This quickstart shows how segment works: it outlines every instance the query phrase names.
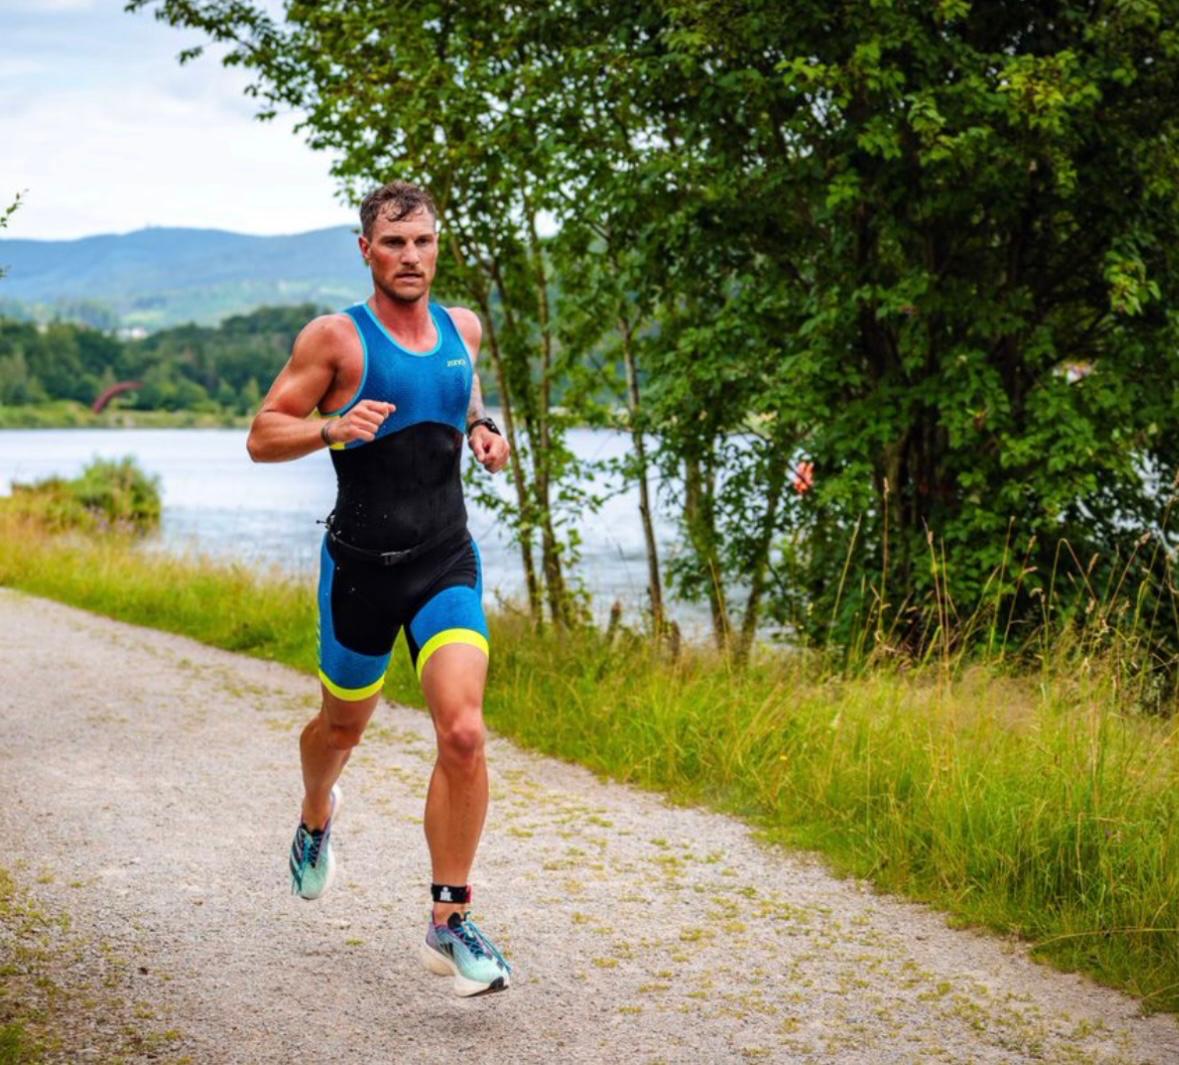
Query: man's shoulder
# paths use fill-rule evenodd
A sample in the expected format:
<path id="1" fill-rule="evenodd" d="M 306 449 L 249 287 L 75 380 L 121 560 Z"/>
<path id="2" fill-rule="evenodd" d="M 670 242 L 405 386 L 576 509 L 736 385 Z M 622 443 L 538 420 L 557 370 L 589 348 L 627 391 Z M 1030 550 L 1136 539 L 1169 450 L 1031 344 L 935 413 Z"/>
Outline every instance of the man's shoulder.
<path id="1" fill-rule="evenodd" d="M 447 310 L 456 328 L 473 351 L 477 352 L 482 336 L 482 323 L 480 318 L 476 313 L 465 307 L 459 306 L 448 306 Z"/>
<path id="2" fill-rule="evenodd" d="M 481 320 L 475 312 L 464 306 L 447 306 L 447 310 L 457 325 L 462 324 L 475 326 L 481 329 Z"/>
<path id="3" fill-rule="evenodd" d="M 348 314 L 340 312 L 324 314 L 312 319 L 300 332 L 295 342 L 296 351 L 301 351 L 313 356 L 319 354 L 330 355 L 349 351 L 353 348 L 359 349 L 360 343 L 354 323 Z"/>

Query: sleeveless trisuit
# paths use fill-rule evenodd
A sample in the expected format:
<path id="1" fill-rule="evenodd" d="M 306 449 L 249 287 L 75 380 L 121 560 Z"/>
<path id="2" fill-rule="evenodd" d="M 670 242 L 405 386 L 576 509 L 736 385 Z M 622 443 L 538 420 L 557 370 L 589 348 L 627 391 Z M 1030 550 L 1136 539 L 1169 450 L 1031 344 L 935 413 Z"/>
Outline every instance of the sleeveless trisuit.
<path id="1" fill-rule="evenodd" d="M 381 690 L 395 638 L 403 626 L 418 677 L 435 650 L 452 643 L 470 644 L 488 654 L 488 630 L 482 607 L 481 557 L 467 530 L 460 471 L 473 369 L 465 343 L 445 308 L 431 302 L 428 308 L 439 339 L 430 352 L 412 352 L 398 343 L 364 302 L 345 310 L 357 328 L 364 355 L 364 369 L 359 387 L 349 403 L 326 416 L 341 416 L 365 398 L 396 405 L 371 442 L 353 441 L 330 448 L 339 488 L 330 531 L 322 544 L 318 602 L 319 677 L 327 689 L 342 700 L 362 700 Z M 431 547 L 407 561 L 388 566 L 358 560 L 331 542 L 333 537 L 362 552 L 395 552 L 430 542 Z"/>

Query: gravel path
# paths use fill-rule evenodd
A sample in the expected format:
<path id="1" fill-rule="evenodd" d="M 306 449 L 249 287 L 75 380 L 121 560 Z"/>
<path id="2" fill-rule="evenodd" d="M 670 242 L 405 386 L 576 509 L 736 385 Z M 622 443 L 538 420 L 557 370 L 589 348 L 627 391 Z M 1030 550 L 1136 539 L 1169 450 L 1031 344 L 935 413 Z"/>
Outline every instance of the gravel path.
<path id="1" fill-rule="evenodd" d="M 421 971 L 415 948 L 424 930 L 426 852 L 419 819 L 434 746 L 425 714 L 383 707 L 343 777 L 344 803 L 336 832 L 341 877 L 325 899 L 311 904 L 288 895 L 286 857 L 299 799 L 296 734 L 314 705 L 315 682 L 290 670 L 0 589 L 0 812 L 9 826 L 4 864 L 47 914 L 70 915 L 70 945 L 53 963 L 58 983 L 94 978 L 120 1006 L 90 996 L 62 1021 L 64 1061 L 108 1061 L 130 1018 L 146 1033 L 130 1059 L 205 1062 L 489 1063 L 824 1062 L 1179 1062 L 1179 1026 L 1169 1017 L 1142 1018 L 1132 999 L 1031 962 L 1018 944 L 949 928 L 939 915 L 831 876 L 809 858 L 761 846 L 740 823 L 596 779 L 588 772 L 491 740 L 493 803 L 474 878 L 477 916 L 517 966 L 510 992 L 469 1001 L 452 996 L 448 982 Z"/>

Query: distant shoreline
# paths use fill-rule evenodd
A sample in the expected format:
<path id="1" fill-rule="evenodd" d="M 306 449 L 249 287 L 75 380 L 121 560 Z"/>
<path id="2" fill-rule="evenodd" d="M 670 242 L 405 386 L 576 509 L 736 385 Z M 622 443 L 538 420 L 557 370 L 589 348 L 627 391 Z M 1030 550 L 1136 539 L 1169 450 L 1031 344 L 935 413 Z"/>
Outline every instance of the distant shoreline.
<path id="1" fill-rule="evenodd" d="M 214 411 L 176 410 L 134 410 L 122 408 L 109 409 L 97 415 L 81 404 L 68 401 L 56 401 L 52 403 L 16 406 L 0 405 L 0 429 L 73 429 L 216 428 L 247 428 L 253 415 Z"/>

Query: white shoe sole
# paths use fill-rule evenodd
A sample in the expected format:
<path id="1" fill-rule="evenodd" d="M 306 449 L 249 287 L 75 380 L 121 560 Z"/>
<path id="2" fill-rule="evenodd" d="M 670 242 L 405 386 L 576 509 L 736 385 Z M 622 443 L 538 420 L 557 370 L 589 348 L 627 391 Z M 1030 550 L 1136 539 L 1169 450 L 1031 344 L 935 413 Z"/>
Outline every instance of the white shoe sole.
<path id="1" fill-rule="evenodd" d="M 489 983 L 479 982 L 463 976 L 452 960 L 424 943 L 419 949 L 421 959 L 426 968 L 434 974 L 444 976 L 453 976 L 454 991 L 458 996 L 466 997 L 506 990 L 510 985 L 510 977 L 506 972 Z"/>
<path id="2" fill-rule="evenodd" d="M 326 858 L 327 862 L 327 870 L 323 887 L 320 891 L 314 894 L 306 894 L 300 891 L 296 893 L 299 898 L 309 901 L 320 899 L 331 888 L 336 875 L 336 862 L 334 856 L 334 851 L 329 840 Z M 331 793 L 332 803 L 330 819 L 334 820 L 340 807 L 342 797 L 342 793 L 338 785 L 333 785 Z"/>

